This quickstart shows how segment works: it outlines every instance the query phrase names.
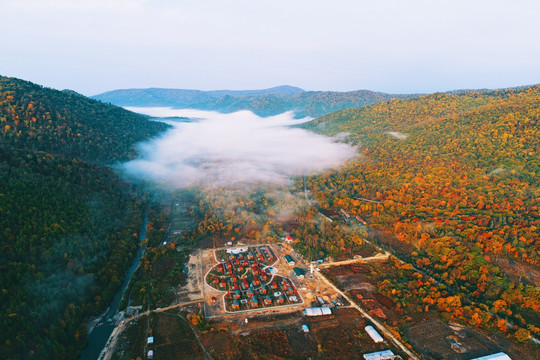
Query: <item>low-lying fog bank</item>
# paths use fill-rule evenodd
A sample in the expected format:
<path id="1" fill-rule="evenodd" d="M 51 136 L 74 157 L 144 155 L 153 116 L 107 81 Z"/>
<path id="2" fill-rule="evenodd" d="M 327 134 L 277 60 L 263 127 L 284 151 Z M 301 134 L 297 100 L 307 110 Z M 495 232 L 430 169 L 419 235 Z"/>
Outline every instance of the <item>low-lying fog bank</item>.
<path id="1" fill-rule="evenodd" d="M 161 137 L 139 145 L 140 158 L 120 165 L 126 175 L 132 178 L 148 180 L 164 187 L 173 189 L 193 185 L 235 186 L 246 183 L 265 183 L 284 184 L 293 176 L 315 173 L 338 166 L 357 155 L 355 149 L 347 144 L 337 142 L 333 139 L 304 130 L 290 127 L 310 119 L 297 120 L 293 118 L 293 113 L 289 112 L 272 117 L 262 118 L 248 111 L 225 114 L 207 111 L 164 108 L 127 108 L 132 111 L 156 117 L 186 117 L 198 119 L 192 122 L 165 121 L 174 127 Z"/>

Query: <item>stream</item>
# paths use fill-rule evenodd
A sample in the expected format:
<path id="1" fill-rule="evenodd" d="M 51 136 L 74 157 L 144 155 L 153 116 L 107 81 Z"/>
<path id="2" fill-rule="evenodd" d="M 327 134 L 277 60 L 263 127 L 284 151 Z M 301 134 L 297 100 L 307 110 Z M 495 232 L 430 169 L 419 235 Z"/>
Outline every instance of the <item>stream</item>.
<path id="1" fill-rule="evenodd" d="M 105 346 L 111 334 L 116 327 L 114 318 L 118 311 L 119 305 L 129 284 L 131 278 L 138 266 L 146 249 L 146 245 L 139 248 L 131 266 L 127 272 L 121 287 L 115 295 L 108 309 L 101 317 L 101 321 L 92 331 L 88 336 L 88 345 L 83 351 L 79 360 L 93 360 L 98 359 L 101 352 Z M 139 239 L 141 243 L 146 238 L 146 234 L 148 219 L 149 206 L 145 211 L 145 215 L 141 229 Z"/>

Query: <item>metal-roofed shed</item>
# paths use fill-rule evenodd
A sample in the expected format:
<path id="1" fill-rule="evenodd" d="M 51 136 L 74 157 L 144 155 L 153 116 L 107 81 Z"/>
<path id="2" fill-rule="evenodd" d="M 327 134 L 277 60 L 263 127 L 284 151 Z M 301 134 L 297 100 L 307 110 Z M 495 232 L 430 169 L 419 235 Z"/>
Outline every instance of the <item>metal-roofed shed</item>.
<path id="1" fill-rule="evenodd" d="M 383 337 L 370 325 L 369 325 L 365 327 L 365 330 L 375 343 L 379 343 L 384 341 Z"/>
<path id="2" fill-rule="evenodd" d="M 328 307 L 309 307 L 311 308 L 306 308 L 303 312 L 304 315 L 307 316 L 316 316 L 331 315 L 332 313 L 331 309 Z"/>
<path id="3" fill-rule="evenodd" d="M 365 360 L 393 360 L 398 357 L 390 350 L 385 350 L 383 351 L 365 354 L 363 356 Z"/>
<path id="4" fill-rule="evenodd" d="M 293 270 L 294 271 L 296 276 L 300 279 L 303 279 L 304 277 L 304 272 L 298 267 L 294 267 Z"/>
<path id="5" fill-rule="evenodd" d="M 284 257 L 286 261 L 289 265 L 293 265 L 295 264 L 295 260 L 293 259 L 291 255 L 288 254 L 284 256 Z"/>
<path id="6" fill-rule="evenodd" d="M 512 360 L 506 353 L 500 352 L 501 353 L 497 353 L 481 357 L 472 359 L 473 360 Z"/>

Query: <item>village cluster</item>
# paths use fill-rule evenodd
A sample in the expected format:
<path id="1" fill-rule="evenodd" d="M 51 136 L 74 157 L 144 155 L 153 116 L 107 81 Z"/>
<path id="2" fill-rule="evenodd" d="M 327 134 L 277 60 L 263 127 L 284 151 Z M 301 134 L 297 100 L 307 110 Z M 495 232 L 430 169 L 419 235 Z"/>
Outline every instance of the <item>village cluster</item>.
<path id="1" fill-rule="evenodd" d="M 257 246 L 259 247 L 229 249 L 216 251 L 216 257 L 219 263 L 210 270 L 206 278 L 207 283 L 215 289 L 226 292 L 223 300 L 226 311 L 233 311 L 246 310 L 301 303 L 302 301 L 293 282 L 288 278 L 276 275 L 277 269 L 272 267 L 278 260 L 272 248 L 268 246 Z M 214 296 L 211 301 L 218 301 Z"/>

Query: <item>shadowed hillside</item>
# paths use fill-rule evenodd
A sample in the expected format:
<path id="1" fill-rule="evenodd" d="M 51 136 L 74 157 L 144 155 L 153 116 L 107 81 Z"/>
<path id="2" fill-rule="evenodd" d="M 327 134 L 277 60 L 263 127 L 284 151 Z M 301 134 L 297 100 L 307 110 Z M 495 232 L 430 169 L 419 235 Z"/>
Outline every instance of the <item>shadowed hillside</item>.
<path id="1" fill-rule="evenodd" d="M 86 98 L 73 92 L 48 89 L 19 79 L 0 77 L 0 248 L 1 318 L 0 331 L 0 359 L 75 359 L 85 345 L 86 329 L 81 325 L 85 319 L 104 310 L 111 300 L 138 246 L 137 236 L 145 203 L 133 187 L 121 181 L 113 170 L 100 164 L 132 158 L 135 154 L 134 145 L 165 130 L 168 125 L 150 121 L 145 117 L 117 107 Z"/>

